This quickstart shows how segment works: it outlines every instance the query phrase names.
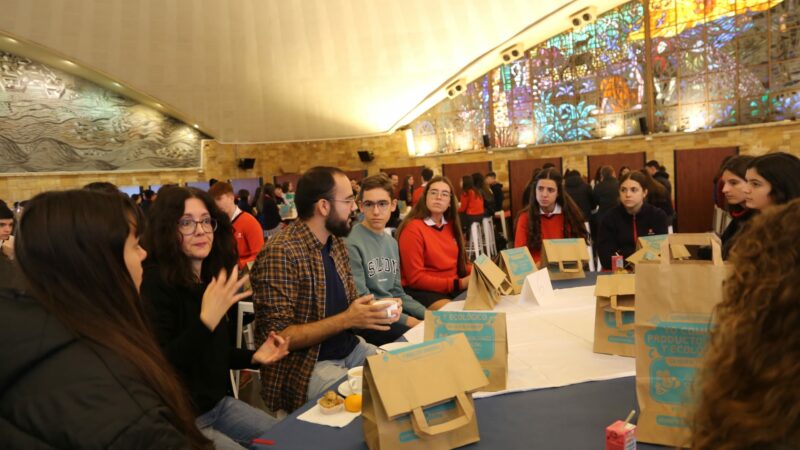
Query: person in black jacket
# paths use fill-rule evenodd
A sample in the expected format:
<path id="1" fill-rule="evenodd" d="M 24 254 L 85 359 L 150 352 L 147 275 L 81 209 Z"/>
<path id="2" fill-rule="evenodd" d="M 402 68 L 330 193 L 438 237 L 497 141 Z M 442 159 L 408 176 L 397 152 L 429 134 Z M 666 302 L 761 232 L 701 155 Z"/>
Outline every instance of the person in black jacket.
<path id="1" fill-rule="evenodd" d="M 503 185 L 497 181 L 496 174 L 495 172 L 490 172 L 486 174 L 485 180 L 485 184 L 491 189 L 494 200 L 494 206 L 495 211 L 502 211 L 504 206 L 504 200 Z"/>
<path id="2" fill-rule="evenodd" d="M 753 215 L 754 211 L 745 206 L 746 197 L 748 185 L 745 177 L 747 166 L 754 158 L 750 156 L 739 155 L 728 159 L 721 167 L 719 179 L 722 184 L 722 193 L 725 198 L 725 205 L 732 218 L 721 236 L 723 258 L 727 259 L 736 237 Z"/>
<path id="3" fill-rule="evenodd" d="M 217 208 L 209 194 L 198 189 L 175 187 L 161 191 L 159 201 L 152 207 L 144 242 L 149 255 L 145 263 L 141 294 L 146 302 L 150 320 L 157 338 L 167 357 L 187 387 L 192 400 L 199 413 L 196 424 L 218 447 L 235 448 L 235 444 L 248 446 L 251 440 L 266 431 L 278 421 L 262 411 L 232 397 L 229 374 L 230 369 L 256 368 L 260 365 L 274 363 L 287 354 L 289 342 L 274 333 L 255 351 L 234 348 L 235 330 L 231 307 L 253 293 L 240 290 L 248 280 L 247 276 L 238 279 L 237 256 L 232 226 L 226 214 Z"/>
<path id="4" fill-rule="evenodd" d="M 3 448 L 31 449 L 36 448 L 214 448 L 197 428 L 189 399 L 147 327 L 138 292 L 142 275 L 141 263 L 146 254 L 137 242 L 141 213 L 124 195 L 84 190 L 40 193 L 29 204 L 20 222 L 16 250 L 17 261 L 28 282 L 27 295 L 14 290 L 0 290 L 0 387 L 0 434 Z"/>
<path id="5" fill-rule="evenodd" d="M 565 174 L 564 187 L 566 191 L 575 202 L 579 208 L 583 216 L 583 221 L 589 221 L 592 212 L 595 208 L 596 204 L 592 195 L 592 188 L 582 178 L 580 173 L 576 170 L 567 170 Z"/>
<path id="6" fill-rule="evenodd" d="M 659 163 L 659 162 L 655 160 L 651 160 L 646 163 L 645 168 L 644 168 L 651 177 L 656 181 L 660 183 L 666 189 L 667 195 L 671 197 L 672 190 L 671 188 L 671 184 L 669 180 L 669 175 L 666 171 L 666 168 Z"/>
<path id="7" fill-rule="evenodd" d="M 257 213 L 257 217 L 264 231 L 264 238 L 271 237 L 279 231 L 281 223 L 281 217 L 279 208 L 277 203 L 276 188 L 272 183 L 265 183 L 262 188 L 256 204 Z"/>
<path id="8" fill-rule="evenodd" d="M 602 218 L 598 233 L 597 249 L 601 260 L 601 265 L 606 268 L 611 268 L 611 257 L 616 254 L 621 255 L 626 258 L 636 251 L 636 243 L 639 236 L 667 234 L 667 217 L 663 211 L 645 202 L 648 192 L 645 187 L 647 183 L 647 175 L 641 172 L 630 172 L 620 179 L 620 205 L 613 208 Z"/>

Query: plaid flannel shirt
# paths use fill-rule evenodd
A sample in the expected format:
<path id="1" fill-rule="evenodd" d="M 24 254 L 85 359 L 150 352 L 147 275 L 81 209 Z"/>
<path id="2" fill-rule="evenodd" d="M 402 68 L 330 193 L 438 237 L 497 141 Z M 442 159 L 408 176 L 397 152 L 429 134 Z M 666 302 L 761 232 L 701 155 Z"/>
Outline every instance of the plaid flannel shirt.
<path id="1" fill-rule="evenodd" d="M 259 345 L 265 341 L 270 331 L 282 332 L 288 325 L 311 323 L 325 318 L 325 275 L 321 251 L 323 246 L 305 223 L 299 220 L 284 229 L 266 243 L 256 260 L 251 273 L 257 340 Z M 290 412 L 305 404 L 309 381 L 318 356 L 320 345 L 292 351 L 278 363 L 262 367 L 262 387 L 261 394 L 268 409 L 275 411 L 282 409 Z M 351 272 L 348 253 L 343 238 L 332 237 L 331 255 L 350 302 L 358 296 Z"/>

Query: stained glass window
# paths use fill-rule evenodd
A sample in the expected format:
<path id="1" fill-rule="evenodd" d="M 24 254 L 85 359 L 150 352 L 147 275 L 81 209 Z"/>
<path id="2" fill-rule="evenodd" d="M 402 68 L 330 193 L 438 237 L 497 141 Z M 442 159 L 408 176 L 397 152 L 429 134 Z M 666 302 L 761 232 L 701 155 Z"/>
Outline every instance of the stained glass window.
<path id="1" fill-rule="evenodd" d="M 800 0 L 650 0 L 649 5 L 650 22 L 646 24 L 643 2 L 635 0 L 608 11 L 584 27 L 559 34 L 526 51 L 524 58 L 499 66 L 469 85 L 466 93 L 458 98 L 444 101 L 415 121 L 415 130 L 435 136 L 437 152 L 458 150 L 480 142 L 480 135 L 489 134 L 495 147 L 564 142 L 639 133 L 638 119 L 653 111 L 655 131 L 679 131 L 790 119 L 800 116 Z M 645 94 L 645 75 L 647 65 L 652 71 L 652 101 Z M 651 38 L 651 54 L 645 55 L 646 25 Z"/>

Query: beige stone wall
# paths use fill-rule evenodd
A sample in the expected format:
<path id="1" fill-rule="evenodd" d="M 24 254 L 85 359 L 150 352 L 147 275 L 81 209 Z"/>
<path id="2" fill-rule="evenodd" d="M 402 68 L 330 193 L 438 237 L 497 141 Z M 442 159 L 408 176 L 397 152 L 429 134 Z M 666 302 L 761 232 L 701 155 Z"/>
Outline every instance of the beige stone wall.
<path id="1" fill-rule="evenodd" d="M 400 132 L 380 137 L 326 141 L 268 144 L 224 144 L 209 140 L 204 143 L 204 171 L 172 171 L 118 174 L 48 175 L 0 176 L 0 198 L 11 201 L 26 199 L 45 190 L 79 187 L 91 181 L 109 181 L 118 185 L 142 185 L 186 182 L 215 178 L 220 179 L 262 176 L 268 178 L 281 173 L 299 172 L 316 165 L 331 165 L 346 169 L 368 169 L 370 174 L 378 173 L 380 168 L 425 165 L 440 173 L 442 164 L 491 160 L 500 181 L 507 185 L 509 160 L 545 157 L 564 157 L 564 167 L 576 169 L 586 174 L 587 155 L 645 151 L 648 159 L 655 159 L 665 165 L 670 174 L 674 173 L 673 150 L 730 146 L 739 146 L 742 154 L 758 155 L 772 151 L 786 151 L 800 156 L 800 146 L 794 144 L 794 139 L 800 139 L 800 124 L 793 121 L 691 133 L 660 134 L 647 137 L 638 136 L 563 144 L 544 145 L 523 149 L 496 149 L 490 152 L 482 151 L 414 158 L 408 156 L 404 134 Z M 238 158 L 257 158 L 254 170 L 238 170 L 237 163 Z M 373 152 L 376 158 L 370 163 L 361 163 L 356 152 L 362 149 Z"/>

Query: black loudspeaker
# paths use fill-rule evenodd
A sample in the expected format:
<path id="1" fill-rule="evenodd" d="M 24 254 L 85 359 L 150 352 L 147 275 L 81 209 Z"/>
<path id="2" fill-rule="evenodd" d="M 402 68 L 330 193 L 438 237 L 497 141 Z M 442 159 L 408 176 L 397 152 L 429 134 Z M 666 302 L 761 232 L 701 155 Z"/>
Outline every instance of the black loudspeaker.
<path id="1" fill-rule="evenodd" d="M 485 134 L 483 135 L 482 136 L 483 144 L 484 148 L 488 148 L 491 147 L 491 143 L 490 136 L 486 134 Z"/>
<path id="2" fill-rule="evenodd" d="M 649 130 L 647 125 L 647 121 L 645 117 L 639 117 L 638 120 L 641 134 L 644 135 L 648 134 Z"/>
<path id="3" fill-rule="evenodd" d="M 363 162 L 370 162 L 374 160 L 374 154 L 371 152 L 364 150 L 359 150 L 358 153 L 359 159 Z"/>
<path id="4" fill-rule="evenodd" d="M 254 168 L 255 160 L 255 158 L 244 158 L 238 160 L 238 167 L 241 169 L 246 169 L 244 170 L 252 169 Z"/>

